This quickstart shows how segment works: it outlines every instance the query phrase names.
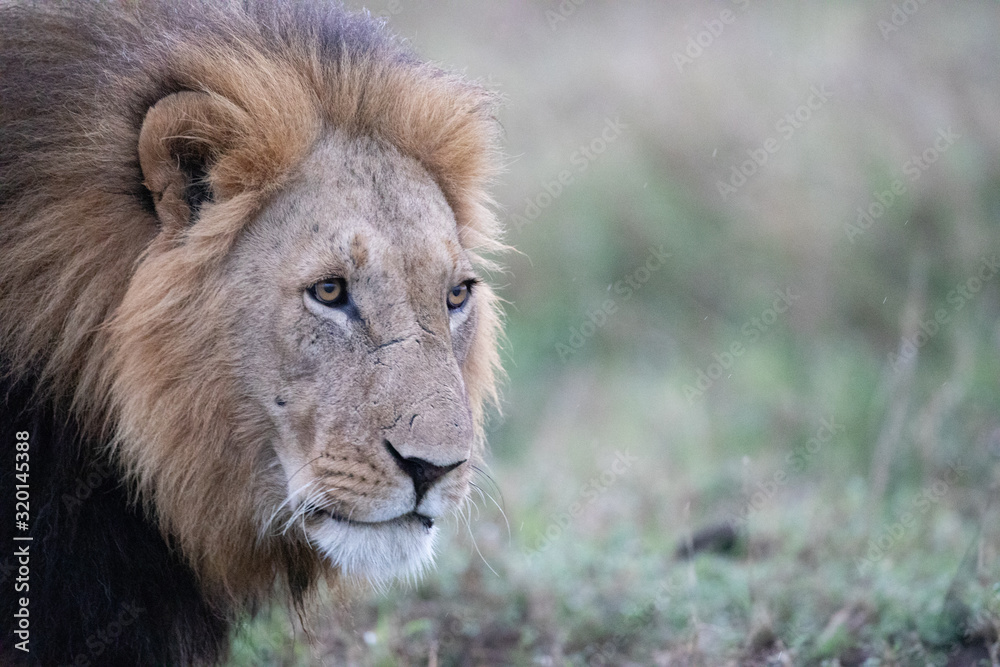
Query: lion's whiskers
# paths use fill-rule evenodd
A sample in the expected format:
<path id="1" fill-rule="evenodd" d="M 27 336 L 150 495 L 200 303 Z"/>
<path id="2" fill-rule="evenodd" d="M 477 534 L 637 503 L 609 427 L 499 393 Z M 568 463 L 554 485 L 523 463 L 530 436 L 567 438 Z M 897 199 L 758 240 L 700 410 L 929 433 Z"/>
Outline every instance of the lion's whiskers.
<path id="1" fill-rule="evenodd" d="M 287 495 L 285 499 L 274 511 L 268 521 L 268 526 L 272 525 L 281 511 L 287 507 L 292 501 L 297 501 L 297 505 L 290 515 L 285 521 L 281 529 L 271 536 L 285 535 L 298 518 L 304 518 L 306 510 L 310 508 L 318 498 L 324 494 L 324 490 L 311 488 L 320 484 L 320 480 L 312 480 Z M 309 495 L 303 501 L 298 501 L 307 491 Z"/>

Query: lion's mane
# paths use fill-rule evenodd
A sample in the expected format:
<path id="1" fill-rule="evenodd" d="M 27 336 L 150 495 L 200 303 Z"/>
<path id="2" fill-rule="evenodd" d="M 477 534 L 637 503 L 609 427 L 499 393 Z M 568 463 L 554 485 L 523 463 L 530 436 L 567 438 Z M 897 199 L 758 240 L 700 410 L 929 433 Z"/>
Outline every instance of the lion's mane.
<path id="1" fill-rule="evenodd" d="M 232 622 L 279 587 L 299 599 L 322 573 L 313 553 L 258 538 L 263 496 L 255 419 L 239 413 L 233 387 L 218 370 L 228 363 L 214 337 L 222 306 L 214 296 L 212 276 L 246 222 L 279 187 L 326 128 L 375 138 L 418 160 L 437 182 L 455 214 L 462 243 L 476 258 L 499 248 L 498 229 L 485 190 L 495 168 L 495 98 L 480 87 L 415 59 L 371 17 L 351 15 L 332 3 L 125 1 L 0 3 L 0 416 L 2 450 L 9 453 L 15 431 L 30 432 L 32 555 L 30 590 L 32 662 L 112 665 L 211 662 L 222 657 Z M 208 93 L 230 108 L 211 186 L 227 195 L 226 210 L 181 239 L 161 235 L 150 189 L 145 185 L 137 148 L 146 113 L 159 99 L 186 90 Z M 463 372 L 480 434 L 484 405 L 495 393 L 497 315 L 487 299 L 473 350 Z M 24 655 L 9 649 L 14 572 L 6 555 L 0 557 L 1 658 L 16 661 Z M 0 468 L 5 519 L 0 522 L 0 543 L 12 544 L 13 456 L 6 456 Z M 134 286 L 136 273 L 155 277 L 155 285 Z"/>

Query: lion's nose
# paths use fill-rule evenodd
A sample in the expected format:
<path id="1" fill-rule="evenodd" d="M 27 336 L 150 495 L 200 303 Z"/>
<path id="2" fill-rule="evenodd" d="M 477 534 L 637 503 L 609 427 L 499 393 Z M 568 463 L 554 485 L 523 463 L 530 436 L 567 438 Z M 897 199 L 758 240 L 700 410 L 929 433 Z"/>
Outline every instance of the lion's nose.
<path id="1" fill-rule="evenodd" d="M 386 448 L 397 464 L 413 481 L 416 494 L 416 505 L 418 505 L 426 492 L 431 488 L 436 481 L 465 462 L 465 459 L 446 465 L 437 465 L 420 458 L 402 456 L 392 445 L 389 441 L 385 439 L 384 443 Z"/>

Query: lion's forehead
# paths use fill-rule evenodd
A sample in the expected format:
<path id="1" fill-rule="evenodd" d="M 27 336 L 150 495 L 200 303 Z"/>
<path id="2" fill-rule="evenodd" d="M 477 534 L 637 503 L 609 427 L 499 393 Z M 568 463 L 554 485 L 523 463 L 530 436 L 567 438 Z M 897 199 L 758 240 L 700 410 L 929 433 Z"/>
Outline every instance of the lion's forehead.
<path id="1" fill-rule="evenodd" d="M 295 273 L 297 281 L 328 275 L 382 274 L 384 281 L 403 276 L 407 282 L 439 282 L 454 273 L 471 268 L 459 238 L 454 216 L 439 186 L 419 163 L 393 149 L 366 138 L 346 138 L 335 134 L 319 142 L 302 166 L 298 177 L 291 180 L 265 209 L 256 225 L 256 240 L 253 256 L 259 258 L 261 249 L 274 256 L 282 271 Z"/>

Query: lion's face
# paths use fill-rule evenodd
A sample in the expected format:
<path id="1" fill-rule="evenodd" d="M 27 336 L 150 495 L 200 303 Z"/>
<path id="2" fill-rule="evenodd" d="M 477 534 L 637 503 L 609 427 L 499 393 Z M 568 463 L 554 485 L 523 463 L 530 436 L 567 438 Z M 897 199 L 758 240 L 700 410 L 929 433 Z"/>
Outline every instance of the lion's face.
<path id="1" fill-rule="evenodd" d="M 438 518 L 456 509 L 468 493 L 475 432 L 462 370 L 477 323 L 477 279 L 458 237 L 455 219 L 438 186 L 417 162 L 368 139 L 347 139 L 337 134 L 321 141 L 295 177 L 272 199 L 238 239 L 225 267 L 227 299 L 238 312 L 228 333 L 240 360 L 235 371 L 245 397 L 238 411 L 267 421 L 268 443 L 280 468 L 284 499 L 274 515 L 280 528 L 303 529 L 311 544 L 347 574 L 376 579 L 419 571 L 430 560 Z"/>
<path id="2" fill-rule="evenodd" d="M 146 112 L 138 140 L 139 163 L 157 220 L 106 329 L 108 357 L 96 380 L 108 404 L 115 452 L 165 537 L 177 546 L 213 595 L 248 601 L 266 596 L 278 576 L 300 593 L 326 572 L 375 581 L 419 572 L 431 557 L 439 517 L 456 510 L 468 495 L 472 466 L 481 454 L 484 404 L 494 398 L 499 325 L 495 294 L 475 277 L 473 266 L 488 266 L 479 253 L 499 248 L 483 185 L 490 172 L 487 160 L 494 121 L 482 91 L 435 76 L 421 96 L 412 95 L 414 78 L 386 71 L 385 95 L 366 94 L 347 106 L 342 95 L 325 100 L 303 85 L 315 80 L 278 68 L 268 76 L 220 81 L 227 93 L 188 89 L 163 97 Z"/>

